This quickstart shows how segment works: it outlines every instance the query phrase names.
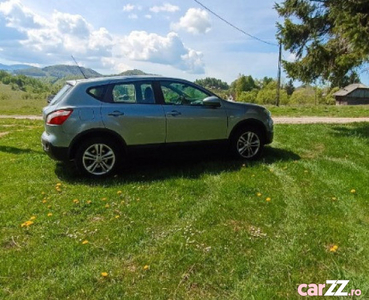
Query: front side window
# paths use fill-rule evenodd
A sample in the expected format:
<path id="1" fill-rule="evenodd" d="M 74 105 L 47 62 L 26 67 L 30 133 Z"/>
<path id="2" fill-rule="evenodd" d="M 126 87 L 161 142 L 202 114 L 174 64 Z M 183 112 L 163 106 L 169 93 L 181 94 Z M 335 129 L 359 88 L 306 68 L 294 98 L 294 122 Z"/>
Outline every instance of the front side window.
<path id="1" fill-rule="evenodd" d="M 161 82 L 161 89 L 163 94 L 164 100 L 166 104 L 187 105 L 203 105 L 203 101 L 205 98 L 210 96 L 210 94 L 206 93 L 194 86 L 185 83 L 177 82 L 163 81 L 165 82 Z"/>
<path id="2" fill-rule="evenodd" d="M 151 83 L 145 83 L 140 82 L 136 83 L 123 83 L 114 85 L 112 92 L 112 100 L 114 103 L 141 104 L 155 104 L 155 99 L 153 89 Z"/>

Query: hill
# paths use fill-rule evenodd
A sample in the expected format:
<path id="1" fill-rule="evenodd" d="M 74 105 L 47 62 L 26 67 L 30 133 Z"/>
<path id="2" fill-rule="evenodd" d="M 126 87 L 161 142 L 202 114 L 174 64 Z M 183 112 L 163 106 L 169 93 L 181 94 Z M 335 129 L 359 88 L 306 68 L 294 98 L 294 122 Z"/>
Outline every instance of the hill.
<path id="1" fill-rule="evenodd" d="M 137 69 L 132 69 L 134 70 L 128 70 L 123 72 L 117 75 L 122 76 L 126 76 L 143 75 L 152 75 L 150 74 L 149 74 Z"/>
<path id="2" fill-rule="evenodd" d="M 55 66 L 50 66 L 42 68 L 32 67 L 27 68 L 23 69 L 14 70 L 13 73 L 17 75 L 24 75 L 34 77 L 47 77 L 62 78 L 72 76 L 84 77 L 82 76 L 81 69 L 87 78 L 103 76 L 101 74 L 93 70 L 93 69 L 75 66 L 67 65 L 53 65 Z"/>
<path id="3" fill-rule="evenodd" d="M 25 64 L 6 65 L 0 63 L 0 70 L 11 71 L 22 69 L 26 69 L 32 67 L 32 66 Z"/>

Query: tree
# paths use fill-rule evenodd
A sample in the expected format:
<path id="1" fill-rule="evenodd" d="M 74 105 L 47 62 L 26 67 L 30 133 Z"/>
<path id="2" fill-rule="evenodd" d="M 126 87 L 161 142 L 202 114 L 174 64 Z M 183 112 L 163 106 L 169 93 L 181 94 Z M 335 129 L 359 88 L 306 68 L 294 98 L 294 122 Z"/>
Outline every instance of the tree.
<path id="1" fill-rule="evenodd" d="M 275 8 L 280 16 L 285 18 L 284 23 L 278 25 L 278 37 L 285 49 L 294 53 L 297 59 L 293 62 L 283 61 L 283 66 L 291 78 L 311 83 L 318 79 L 329 80 L 333 85 L 344 86 L 343 79 L 358 76 L 354 69 L 368 62 L 369 54 L 369 7 L 368 0 L 286 0 L 280 4 L 276 4 Z"/>
<path id="2" fill-rule="evenodd" d="M 291 79 L 290 79 L 287 84 L 284 85 L 284 89 L 289 97 L 290 96 L 291 96 L 295 90 L 295 88 L 293 84 L 293 80 Z"/>
<path id="3" fill-rule="evenodd" d="M 224 82 L 219 79 L 207 77 L 208 78 L 202 79 L 198 79 L 194 82 L 197 84 L 202 86 L 206 88 L 212 89 L 227 90 L 229 89 L 229 85 L 225 82 Z"/>
<path id="4" fill-rule="evenodd" d="M 242 92 L 249 92 L 258 87 L 257 86 L 255 82 L 255 81 L 251 75 L 247 76 L 243 75 L 240 75 L 238 79 L 234 81 L 231 85 L 231 89 L 236 95 L 237 100 L 240 96 L 241 96 Z"/>
<path id="5" fill-rule="evenodd" d="M 265 86 L 258 92 L 256 102 L 259 104 L 273 104 L 273 106 L 276 102 L 277 85 L 277 81 L 274 80 L 270 82 Z M 288 102 L 288 98 L 287 93 L 284 89 L 280 90 L 280 104 L 284 105 L 289 103 Z"/>

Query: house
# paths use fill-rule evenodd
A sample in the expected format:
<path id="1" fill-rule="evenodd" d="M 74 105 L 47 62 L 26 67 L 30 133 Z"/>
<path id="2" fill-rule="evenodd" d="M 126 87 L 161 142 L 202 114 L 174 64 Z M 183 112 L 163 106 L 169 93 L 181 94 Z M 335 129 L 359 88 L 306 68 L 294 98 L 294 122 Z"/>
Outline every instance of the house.
<path id="1" fill-rule="evenodd" d="M 347 86 L 333 94 L 335 97 L 336 101 L 336 105 L 359 105 L 368 104 L 369 106 L 369 87 L 366 86 L 362 84 L 352 84 Z"/>

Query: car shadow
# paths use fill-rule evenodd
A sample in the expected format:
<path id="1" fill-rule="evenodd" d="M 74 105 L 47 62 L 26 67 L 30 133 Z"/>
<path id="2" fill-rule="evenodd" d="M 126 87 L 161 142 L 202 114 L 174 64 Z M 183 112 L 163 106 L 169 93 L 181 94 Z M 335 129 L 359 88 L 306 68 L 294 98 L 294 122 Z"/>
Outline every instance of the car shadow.
<path id="1" fill-rule="evenodd" d="M 291 151 L 283 149 L 270 147 L 265 147 L 262 159 L 255 161 L 251 161 L 235 160 L 225 154 L 208 153 L 193 155 L 189 154 L 179 153 L 163 157 L 157 155 L 149 157 L 134 158 L 125 163 L 115 176 L 104 178 L 87 178 L 79 174 L 73 163 L 57 163 L 55 171 L 56 175 L 61 179 L 72 184 L 98 184 L 106 186 L 112 186 L 123 183 L 152 182 L 159 181 L 171 178 L 199 178 L 204 174 L 213 174 L 215 175 L 226 172 L 235 172 L 246 166 L 251 168 L 255 166 L 272 164 L 276 162 L 286 162 L 299 160 L 300 156 Z"/>
<path id="2" fill-rule="evenodd" d="M 40 154 L 43 152 L 39 151 L 35 151 L 31 149 L 25 149 L 19 148 L 8 146 L 0 146 L 0 152 L 5 152 L 13 154 L 22 154 L 35 153 Z"/>

